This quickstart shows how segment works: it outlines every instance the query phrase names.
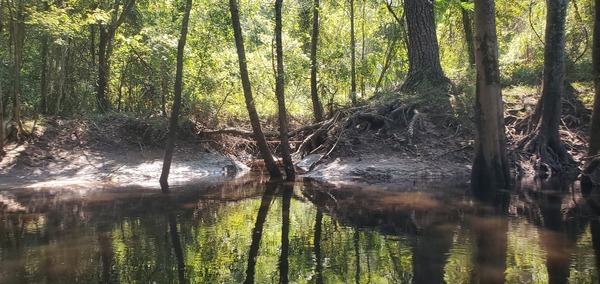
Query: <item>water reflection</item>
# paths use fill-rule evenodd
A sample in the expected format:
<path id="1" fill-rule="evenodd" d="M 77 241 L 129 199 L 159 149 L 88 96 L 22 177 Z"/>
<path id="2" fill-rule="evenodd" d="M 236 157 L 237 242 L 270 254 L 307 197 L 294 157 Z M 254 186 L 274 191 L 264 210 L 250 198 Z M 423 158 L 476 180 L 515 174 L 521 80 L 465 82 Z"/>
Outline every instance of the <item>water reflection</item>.
<path id="1" fill-rule="evenodd" d="M 70 191 L 40 192 L 21 190 L 0 191 L 2 212 L 0 216 L 0 283 L 241 283 L 444 283 L 598 283 L 598 257 L 600 250 L 600 223 L 593 205 L 598 198 L 592 192 L 583 196 L 569 184 L 542 184 L 522 186 L 519 190 L 494 197 L 500 203 L 473 199 L 463 187 L 447 188 L 440 185 L 430 185 L 407 189 L 383 190 L 367 187 L 346 188 L 308 183 L 264 183 L 254 180 L 225 180 L 211 184 L 175 189 L 170 199 L 145 189 L 121 189 L 97 191 Z"/>

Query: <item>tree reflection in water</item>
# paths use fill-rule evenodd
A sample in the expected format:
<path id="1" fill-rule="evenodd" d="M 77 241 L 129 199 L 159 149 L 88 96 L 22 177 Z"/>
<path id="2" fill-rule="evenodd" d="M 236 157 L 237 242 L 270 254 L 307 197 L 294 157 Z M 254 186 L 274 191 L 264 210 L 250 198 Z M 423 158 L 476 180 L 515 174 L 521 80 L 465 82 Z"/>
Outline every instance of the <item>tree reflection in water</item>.
<path id="1" fill-rule="evenodd" d="M 90 191 L 85 194 L 20 190 L 0 191 L 1 198 L 8 199 L 16 210 L 4 208 L 0 216 L 0 283 L 129 283 L 133 282 L 180 283 L 269 283 L 278 282 L 323 283 L 503 283 L 545 283 L 550 282 L 597 283 L 600 245 L 599 198 L 593 190 L 582 196 L 567 183 L 554 187 L 549 183 L 521 186 L 501 199 L 501 203 L 474 200 L 463 187 L 449 188 L 434 184 L 415 188 L 385 190 L 372 187 L 339 187 L 308 182 L 292 184 L 263 183 L 255 180 L 226 180 L 210 184 L 174 189 L 169 202 L 164 196 L 141 189 L 123 189 Z"/>
<path id="2" fill-rule="evenodd" d="M 252 231 L 252 241 L 249 252 L 248 257 L 248 261 L 247 265 L 246 276 L 244 283 L 254 283 L 255 273 L 255 268 L 264 226 L 270 206 L 274 197 L 275 192 L 277 188 L 277 184 L 273 183 L 267 183 L 265 186 L 265 190 L 262 196 L 254 227 Z"/>

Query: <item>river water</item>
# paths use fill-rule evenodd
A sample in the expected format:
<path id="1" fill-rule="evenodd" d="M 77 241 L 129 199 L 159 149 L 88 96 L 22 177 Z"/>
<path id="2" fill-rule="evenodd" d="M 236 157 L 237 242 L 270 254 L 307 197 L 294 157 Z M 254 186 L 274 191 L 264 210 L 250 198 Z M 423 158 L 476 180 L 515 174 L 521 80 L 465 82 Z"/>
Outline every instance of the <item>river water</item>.
<path id="1" fill-rule="evenodd" d="M 472 198 L 467 185 L 447 186 L 440 184 L 422 183 L 396 188 L 389 185 L 384 189 L 373 186 L 333 186 L 308 181 L 282 184 L 265 183 L 255 179 L 217 179 L 208 183 L 176 187 L 168 197 L 150 189 L 136 188 L 39 190 L 21 189 L 0 189 L 0 283 L 287 283 L 599 283 L 597 258 L 600 254 L 600 222 L 596 214 L 600 198 L 585 194 L 569 184 L 552 184 L 521 186 L 516 190 L 495 197 L 493 202 L 482 202 Z"/>

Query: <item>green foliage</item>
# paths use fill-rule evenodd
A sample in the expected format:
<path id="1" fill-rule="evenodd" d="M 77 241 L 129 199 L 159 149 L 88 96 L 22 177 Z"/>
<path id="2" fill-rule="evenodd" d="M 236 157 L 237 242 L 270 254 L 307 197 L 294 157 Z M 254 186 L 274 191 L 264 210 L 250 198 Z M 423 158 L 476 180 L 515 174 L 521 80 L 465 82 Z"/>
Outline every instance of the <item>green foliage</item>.
<path id="1" fill-rule="evenodd" d="M 113 21 L 114 1 L 71 0 L 49 1 L 26 1 L 26 39 L 22 71 L 22 99 L 30 113 L 41 106 L 41 93 L 46 93 L 47 113 L 54 113 L 59 96 L 61 100 L 59 115 L 89 114 L 94 111 L 98 55 L 99 25 Z M 142 117 L 151 117 L 168 114 L 171 105 L 176 51 L 183 1 L 138 0 L 134 8 L 117 31 L 111 50 L 111 69 L 108 97 L 116 110 L 130 112 Z M 184 64 L 184 115 L 194 116 L 197 121 L 215 128 L 245 120 L 247 116 L 239 76 L 228 5 L 227 1 L 207 0 L 194 2 Z M 373 96 L 391 45 L 394 51 L 390 66 L 382 79 L 381 92 L 392 89 L 405 78 L 408 67 L 405 33 L 382 2 L 357 1 L 355 16 L 358 90 L 363 99 Z M 538 85 L 541 79 L 543 60 L 543 36 L 545 24 L 545 3 L 541 1 L 520 2 L 496 0 L 501 78 L 503 86 L 522 85 Z M 318 49 L 318 88 L 325 107 L 348 104 L 350 84 L 349 9 L 347 1 L 320 1 L 320 35 Z M 311 117 L 309 73 L 310 66 L 309 51 L 313 0 L 297 0 L 283 3 L 283 34 L 287 108 L 292 118 L 302 121 Z M 263 121 L 269 121 L 276 113 L 274 90 L 273 53 L 272 49 L 274 28 L 273 6 L 259 1 L 241 0 L 240 12 L 246 47 L 250 77 L 258 111 Z M 462 11 L 473 11 L 473 1 L 437 0 L 435 10 L 441 64 L 447 76 L 456 84 L 457 90 L 467 101 L 474 87 L 473 71 L 468 62 L 467 48 L 462 21 Z M 593 0 L 571 1 L 568 12 L 567 39 L 567 76 L 570 81 L 591 81 L 590 47 L 593 16 Z M 8 28 L 8 7 L 3 4 L 0 13 L 0 78 L 6 98 L 11 98 L 13 53 Z M 64 70 L 66 74 L 64 94 L 58 94 L 59 75 Z M 401 2 L 393 1 L 392 8 L 399 17 L 403 14 Z M 68 52 L 66 66 L 59 65 L 62 50 Z M 47 70 L 47 86 L 41 86 L 43 70 Z"/>

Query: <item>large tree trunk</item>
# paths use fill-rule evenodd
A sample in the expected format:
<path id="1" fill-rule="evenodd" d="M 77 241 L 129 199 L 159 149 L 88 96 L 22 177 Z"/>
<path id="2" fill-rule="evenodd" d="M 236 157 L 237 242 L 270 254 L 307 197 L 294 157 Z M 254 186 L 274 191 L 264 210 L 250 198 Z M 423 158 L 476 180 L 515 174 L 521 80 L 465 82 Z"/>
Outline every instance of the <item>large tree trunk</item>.
<path id="1" fill-rule="evenodd" d="M 503 106 L 499 73 L 497 40 L 495 20 L 495 9 L 493 0 L 475 0 L 475 58 L 477 72 L 475 114 L 476 131 L 475 142 L 475 152 L 471 178 L 473 188 L 477 191 L 508 187 L 510 182 L 509 166 L 506 151 L 506 140 L 504 127 Z"/>
<path id="2" fill-rule="evenodd" d="M 192 0 L 187 0 L 186 3 L 185 13 L 182 22 L 180 40 L 179 38 L 176 68 L 176 73 L 174 89 L 174 99 L 169 126 L 169 131 L 167 137 L 162 172 L 159 180 L 163 193 L 168 193 L 169 191 L 168 180 L 175 144 L 176 135 L 178 130 L 178 122 L 181 103 L 182 83 L 183 72 L 184 50 L 186 42 L 190 12 L 192 4 Z"/>
<path id="3" fill-rule="evenodd" d="M 272 179 L 273 178 L 281 178 L 281 174 L 275 162 L 261 128 L 259 117 L 255 107 L 246 62 L 245 51 L 242 32 L 239 17 L 239 13 L 237 5 L 237 0 L 229 0 L 233 28 L 240 69 L 240 74 L 242 82 L 246 106 L 248 111 L 251 124 L 258 147 L 261 153 L 266 167 Z"/>
<path id="4" fill-rule="evenodd" d="M 539 114 L 539 122 L 534 113 L 531 120 L 532 128 L 536 127 L 519 145 L 525 151 L 538 157 L 534 166 L 540 175 L 551 175 L 565 171 L 573 166 L 573 160 L 560 139 L 559 130 L 561 111 L 561 100 L 564 90 L 564 59 L 565 37 L 565 28 L 568 0 L 547 0 L 547 11 L 545 37 L 544 64 L 544 70 L 541 97 L 537 104 L 535 113 Z"/>
<path id="5" fill-rule="evenodd" d="M 324 117 L 323 111 L 323 107 L 319 98 L 317 86 L 317 73 L 318 69 L 317 56 L 317 52 L 319 32 L 319 0 L 314 0 L 313 15 L 313 22 L 311 44 L 311 52 L 310 56 L 311 64 L 311 76 L 310 80 L 311 88 L 311 97 L 313 108 L 314 117 L 316 122 L 322 121 Z"/>
<path id="6" fill-rule="evenodd" d="M 356 50 L 355 29 L 354 18 L 355 20 L 354 13 L 354 0 L 350 0 L 350 35 L 351 43 L 350 41 L 351 57 L 351 86 L 350 97 L 353 105 L 355 105 L 357 101 L 356 86 Z"/>
<path id="7" fill-rule="evenodd" d="M 439 48 L 436 33 L 433 4 L 432 0 L 405 0 L 404 5 L 406 18 L 408 29 L 408 47 L 409 69 L 406 79 L 401 88 L 404 91 L 412 91 L 417 89 L 421 86 L 427 86 L 438 87 L 446 86 L 450 83 L 449 79 L 445 77 L 440 64 L 439 55 Z"/>
<path id="8" fill-rule="evenodd" d="M 276 21 L 275 26 L 276 50 L 276 86 L 275 91 L 278 103 L 278 115 L 280 135 L 282 157 L 287 180 L 291 181 L 295 179 L 295 171 L 292 159 L 291 158 L 291 152 L 288 140 L 288 131 L 287 114 L 285 102 L 285 77 L 283 61 L 282 27 L 282 17 L 281 12 L 283 0 L 275 0 L 275 17 Z"/>
<path id="9" fill-rule="evenodd" d="M 467 46 L 467 50 L 469 58 L 469 63 L 471 67 L 475 65 L 475 53 L 474 49 L 473 28 L 473 12 L 468 10 L 461 6 L 461 11 L 462 21 L 465 37 L 465 41 Z M 470 0 L 461 0 L 462 3 L 468 3 Z"/>

